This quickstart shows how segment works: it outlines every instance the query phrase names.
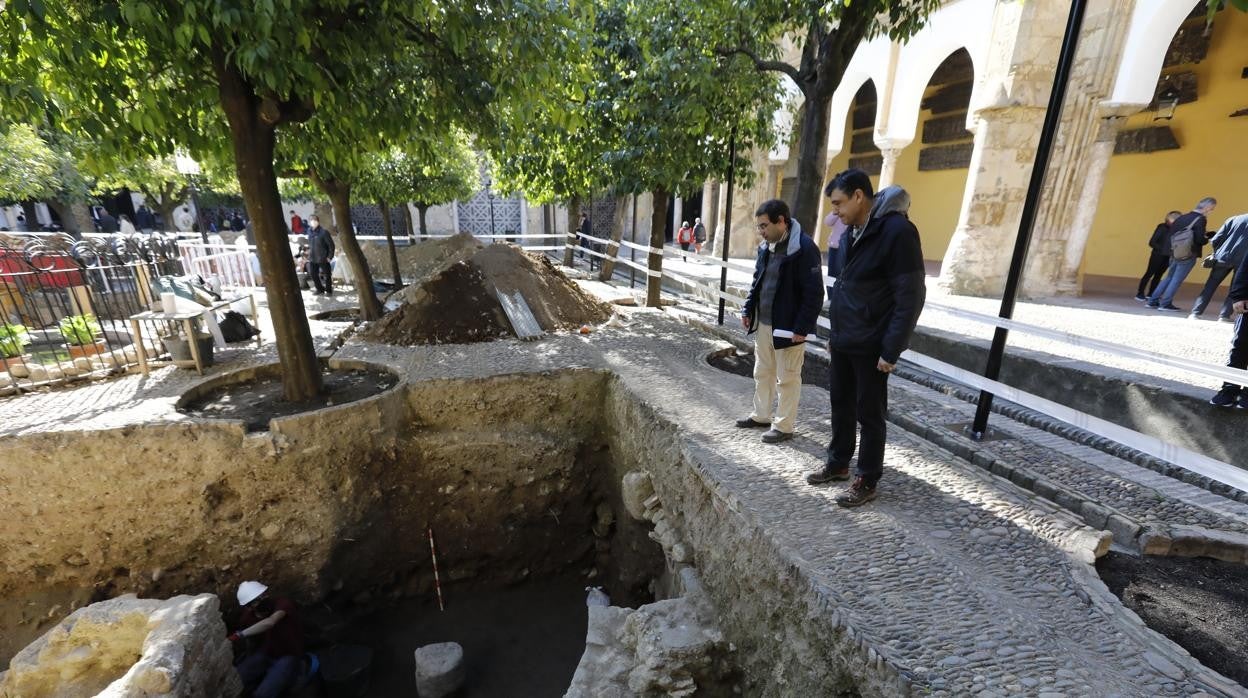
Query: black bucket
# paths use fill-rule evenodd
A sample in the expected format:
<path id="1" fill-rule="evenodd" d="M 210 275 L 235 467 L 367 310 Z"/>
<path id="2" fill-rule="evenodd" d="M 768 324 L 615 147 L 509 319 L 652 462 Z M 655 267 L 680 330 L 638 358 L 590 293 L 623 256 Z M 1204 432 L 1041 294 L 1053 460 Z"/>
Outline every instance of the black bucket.
<path id="1" fill-rule="evenodd" d="M 357 645 L 337 645 L 318 653 L 320 664 L 320 672 L 328 698 L 361 698 L 366 695 L 370 681 L 373 652 L 371 648 Z"/>

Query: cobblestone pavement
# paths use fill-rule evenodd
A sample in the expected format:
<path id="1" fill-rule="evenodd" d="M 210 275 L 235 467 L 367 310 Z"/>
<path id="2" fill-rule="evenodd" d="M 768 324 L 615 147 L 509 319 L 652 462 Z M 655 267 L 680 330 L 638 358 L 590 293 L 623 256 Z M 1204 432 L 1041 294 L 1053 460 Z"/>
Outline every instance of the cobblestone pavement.
<path id="1" fill-rule="evenodd" d="M 704 358 L 723 343 L 671 317 L 680 313 L 637 310 L 589 335 L 557 335 L 536 343 L 504 342 L 464 346 L 392 347 L 350 341 L 335 355 L 389 364 L 413 381 L 587 368 L 613 371 L 626 388 L 680 428 L 687 458 L 713 481 L 715 489 L 759 529 L 778 557 L 790 559 L 832 610 L 829 622 L 859 644 L 863 670 L 899 673 L 918 691 L 940 696 L 1110 696 L 1245 695 L 1242 689 L 1217 677 L 1123 609 L 1088 565 L 1092 549 L 1104 549 L 1105 536 L 1053 503 L 892 424 L 889 428 L 888 469 L 879 500 L 859 510 L 840 509 L 832 502 L 840 487 L 807 487 L 803 474 L 820 466 L 828 435 L 826 390 L 803 387 L 796 439 L 780 446 L 761 445 L 758 432 L 731 426 L 748 408 L 752 381 L 711 368 Z M 998 460 L 1054 471 L 1053 477 L 1090 482 L 1081 489 L 1142 520 L 1244 530 L 1248 517 L 1239 505 L 1200 501 L 1203 491 L 1163 487 L 1111 457 L 1053 441 L 1048 433 L 996 419 L 1016 440 L 991 444 Z M 157 418 L 174 418 L 172 402 L 195 374 L 168 369 L 146 381 L 134 375 L 111 383 L 126 387 L 109 395 L 91 393 L 98 385 L 0 401 L 0 422 L 8 434 L 44 429 L 101 428 Z M 934 427 L 965 419 L 965 404 L 900 380 L 892 382 L 893 409 Z M 318 345 L 342 327 L 317 327 Z"/>

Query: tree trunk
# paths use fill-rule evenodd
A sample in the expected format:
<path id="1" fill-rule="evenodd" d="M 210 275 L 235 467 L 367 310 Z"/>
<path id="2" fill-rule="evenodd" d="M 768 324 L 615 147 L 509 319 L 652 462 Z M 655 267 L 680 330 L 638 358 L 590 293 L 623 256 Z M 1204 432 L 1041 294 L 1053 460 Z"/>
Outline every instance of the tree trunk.
<path id="1" fill-rule="evenodd" d="M 600 271 L 600 280 L 607 283 L 612 279 L 621 246 L 620 242 L 622 238 L 626 211 L 625 197 L 621 196 L 616 199 L 615 212 L 613 218 L 611 232 L 606 252 L 608 257 L 602 260 L 602 267 Z"/>
<path id="2" fill-rule="evenodd" d="M 91 219 L 85 204 L 53 199 L 45 202 L 61 221 L 64 232 L 76 238 L 81 239 L 81 233 L 88 228 L 88 223 Z M 80 213 L 87 213 L 85 219 Z M 94 233 L 94 228 L 90 226 L 90 231 Z"/>
<path id="3" fill-rule="evenodd" d="M 168 232 L 176 229 L 174 222 L 174 214 L 180 202 L 178 200 L 171 199 L 155 202 L 153 205 L 160 217 L 160 227 L 164 228 L 159 232 Z"/>
<path id="4" fill-rule="evenodd" d="M 313 178 L 330 198 L 334 213 L 339 240 L 352 270 L 354 284 L 359 300 L 360 319 L 366 321 L 378 320 L 382 315 L 382 306 L 374 291 L 371 271 L 353 229 L 350 207 L 350 185 L 340 180 Z"/>
<path id="5" fill-rule="evenodd" d="M 327 201 L 313 201 L 314 210 L 313 214 L 317 216 L 323 227 L 330 228 L 334 228 L 334 211 L 331 203 Z"/>
<path id="6" fill-rule="evenodd" d="M 427 239 L 428 235 L 429 235 L 427 225 L 427 212 L 430 204 L 418 203 L 417 206 L 418 211 L 420 235 L 422 239 Z"/>
<path id="7" fill-rule="evenodd" d="M 37 216 L 36 202 L 32 200 L 28 200 L 20 203 L 25 221 L 27 231 L 34 232 L 39 231 L 41 225 Z"/>
<path id="8" fill-rule="evenodd" d="M 831 93 L 821 97 L 812 90 L 805 100 L 801 125 L 797 179 L 793 215 L 807 235 L 813 235 L 817 230 L 817 218 L 823 180 L 827 164 L 827 143 L 829 127 Z"/>
<path id="9" fill-rule="evenodd" d="M 379 201 L 378 204 L 383 220 L 383 227 L 387 241 L 387 245 L 391 264 L 393 282 L 398 289 L 403 287 L 398 258 L 393 236 L 392 223 L 390 217 L 390 207 L 385 201 Z"/>
<path id="10" fill-rule="evenodd" d="M 415 228 L 410 206 L 407 202 L 404 202 L 401 209 L 404 222 L 406 236 L 411 240 L 415 240 Z"/>
<path id="11" fill-rule="evenodd" d="M 668 201 L 669 193 L 660 187 L 652 192 L 653 204 L 650 241 L 650 247 L 659 250 L 663 249 L 665 242 L 665 225 L 668 212 Z M 647 307 L 660 308 L 661 276 L 647 276 Z M 663 255 L 651 251 L 648 255 L 648 267 L 651 272 L 661 273 Z"/>
<path id="12" fill-rule="evenodd" d="M 575 248 L 579 243 L 579 240 L 576 235 L 579 228 L 579 220 L 581 208 L 581 197 L 575 196 L 569 201 L 568 214 L 567 245 L 565 248 L 563 264 L 569 267 L 573 266 L 573 259 Z"/>
<path id="13" fill-rule="evenodd" d="M 224 66 L 224 59 L 217 59 L 217 73 L 221 102 L 229 124 L 238 180 L 247 209 L 252 218 L 257 241 L 257 250 L 265 280 L 268 305 L 274 327 L 285 398 L 290 401 L 306 401 L 319 394 L 322 388 L 322 378 L 289 246 L 273 160 L 275 141 L 275 128 L 258 118 L 254 95 L 237 72 Z"/>

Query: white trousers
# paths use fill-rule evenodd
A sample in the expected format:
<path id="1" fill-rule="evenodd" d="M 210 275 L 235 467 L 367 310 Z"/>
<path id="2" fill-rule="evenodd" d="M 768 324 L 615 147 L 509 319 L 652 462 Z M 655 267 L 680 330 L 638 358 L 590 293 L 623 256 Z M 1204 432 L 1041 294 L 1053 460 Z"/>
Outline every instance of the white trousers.
<path id="1" fill-rule="evenodd" d="M 754 368 L 755 390 L 751 418 L 759 422 L 770 422 L 775 430 L 787 433 L 793 432 L 800 397 L 802 369 L 805 357 L 804 345 L 800 344 L 776 351 L 773 344 L 772 326 L 760 324 L 755 336 L 755 364 Z"/>

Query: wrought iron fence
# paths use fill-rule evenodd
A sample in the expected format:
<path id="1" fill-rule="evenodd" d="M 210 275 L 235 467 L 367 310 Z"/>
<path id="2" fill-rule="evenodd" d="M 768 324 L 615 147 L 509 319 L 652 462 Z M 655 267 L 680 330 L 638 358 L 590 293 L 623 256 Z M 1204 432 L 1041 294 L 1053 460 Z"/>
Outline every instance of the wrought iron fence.
<path id="1" fill-rule="evenodd" d="M 89 237 L 80 241 L 59 233 L 0 233 L 0 396 L 35 388 L 116 373 L 138 362 L 127 320 L 130 315 L 149 309 L 160 297 L 153 284 L 160 275 L 182 275 L 175 236 Z"/>

